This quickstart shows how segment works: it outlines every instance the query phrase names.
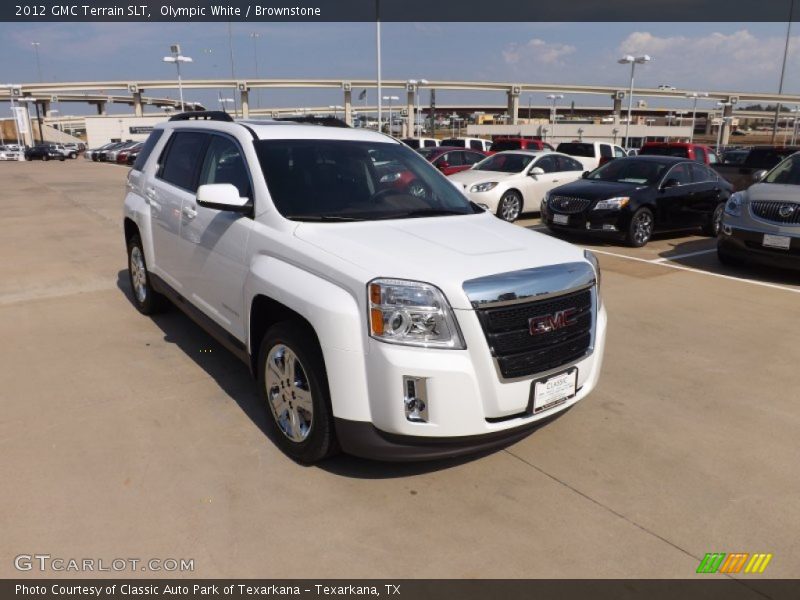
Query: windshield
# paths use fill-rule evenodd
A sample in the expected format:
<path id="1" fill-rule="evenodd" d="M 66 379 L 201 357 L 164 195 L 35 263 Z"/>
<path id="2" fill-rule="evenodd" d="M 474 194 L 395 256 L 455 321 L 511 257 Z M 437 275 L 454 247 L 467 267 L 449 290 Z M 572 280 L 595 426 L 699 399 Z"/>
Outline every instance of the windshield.
<path id="1" fill-rule="evenodd" d="M 765 177 L 763 182 L 771 184 L 800 185 L 800 154 L 794 154 L 779 164 Z"/>
<path id="2" fill-rule="evenodd" d="M 658 182 L 671 165 L 648 160 L 640 160 L 633 158 L 620 158 L 607 163 L 587 176 L 588 180 L 593 180 L 641 185 L 651 185 Z"/>
<path id="3" fill-rule="evenodd" d="M 489 157 L 476 164 L 472 169 L 480 171 L 490 171 L 508 173 L 518 173 L 524 171 L 535 157 L 527 154 L 512 154 L 496 154 Z"/>
<path id="4" fill-rule="evenodd" d="M 423 148 L 420 148 L 416 150 L 419 154 L 430 161 L 431 155 L 436 154 L 440 152 L 437 147 L 427 147 Z"/>
<path id="5" fill-rule="evenodd" d="M 303 139 L 299 140 L 263 140 L 256 142 L 256 149 L 269 191 L 278 211 L 285 217 L 293 220 L 324 221 L 369 220 L 471 214 L 483 212 L 478 206 L 473 204 L 416 152 L 401 144 L 334 140 Z"/>

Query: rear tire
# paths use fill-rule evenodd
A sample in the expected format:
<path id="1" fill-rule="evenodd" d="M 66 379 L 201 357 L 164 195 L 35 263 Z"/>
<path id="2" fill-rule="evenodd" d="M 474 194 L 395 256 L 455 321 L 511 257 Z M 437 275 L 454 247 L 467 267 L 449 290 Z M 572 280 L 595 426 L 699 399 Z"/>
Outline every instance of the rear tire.
<path id="1" fill-rule="evenodd" d="M 626 241 L 629 246 L 634 247 L 642 247 L 647 244 L 652 235 L 654 227 L 654 219 L 652 211 L 647 208 L 640 208 L 634 214 L 631 219 L 626 236 Z"/>
<path id="2" fill-rule="evenodd" d="M 314 335 L 304 324 L 294 321 L 284 321 L 271 326 L 262 339 L 259 350 L 258 375 L 259 394 L 266 405 L 268 426 L 274 440 L 281 450 L 293 459 L 304 464 L 311 464 L 321 461 L 338 451 L 333 420 L 327 376 L 321 349 Z"/>
<path id="3" fill-rule="evenodd" d="M 46 155 L 43 155 L 41 160 L 44 161 L 49 161 L 49 156 L 45 154 Z"/>
<path id="4" fill-rule="evenodd" d="M 145 315 L 151 315 L 163 311 L 168 305 L 168 300 L 153 289 L 147 267 L 141 240 L 138 235 L 134 235 L 128 242 L 127 248 L 128 252 L 128 266 L 129 282 L 132 290 L 133 302 L 139 312 Z"/>

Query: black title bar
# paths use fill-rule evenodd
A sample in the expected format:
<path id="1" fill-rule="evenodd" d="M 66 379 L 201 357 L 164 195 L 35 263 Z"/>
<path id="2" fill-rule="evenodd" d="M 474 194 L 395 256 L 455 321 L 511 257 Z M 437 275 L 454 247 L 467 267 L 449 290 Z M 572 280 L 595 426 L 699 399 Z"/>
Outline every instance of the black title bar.
<path id="1" fill-rule="evenodd" d="M 771 0 L 764 2 L 749 0 L 550 0 L 403 0 L 230 0 L 224 1 L 192 0 L 80 0 L 76 2 L 61 0 L 4 0 L 0 5 L 0 21 L 13 22 L 222 22 L 230 21 L 269 22 L 373 22 L 380 16 L 380 21 L 395 22 L 754 22 L 785 22 L 798 19 L 799 8 L 792 13 L 792 0 Z"/>

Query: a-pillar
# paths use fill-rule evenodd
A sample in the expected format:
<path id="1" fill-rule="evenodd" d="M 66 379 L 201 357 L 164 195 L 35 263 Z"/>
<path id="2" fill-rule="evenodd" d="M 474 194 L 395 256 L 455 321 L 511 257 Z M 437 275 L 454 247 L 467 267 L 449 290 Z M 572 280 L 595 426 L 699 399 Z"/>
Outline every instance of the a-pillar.
<path id="1" fill-rule="evenodd" d="M 241 102 L 242 118 L 249 118 L 249 88 L 246 88 L 240 91 L 240 98 Z"/>
<path id="2" fill-rule="evenodd" d="M 345 122 L 348 126 L 352 126 L 353 122 L 352 109 L 352 93 L 351 89 L 344 89 L 344 116 Z"/>
<path id="3" fill-rule="evenodd" d="M 416 86 L 412 85 L 407 85 L 407 92 L 406 107 L 407 115 L 405 123 L 405 137 L 415 137 L 415 129 L 414 125 L 415 121 L 414 104 Z"/>
<path id="4" fill-rule="evenodd" d="M 612 95 L 613 103 L 613 115 L 614 123 L 617 124 L 621 121 L 622 103 L 625 96 L 625 92 L 618 91 Z"/>
<path id="5" fill-rule="evenodd" d="M 727 146 L 729 142 L 732 123 L 733 108 L 733 104 L 729 98 L 723 109 L 723 118 L 720 127 L 722 127 L 721 146 Z"/>
<path id="6" fill-rule="evenodd" d="M 508 124 L 518 124 L 519 102 L 520 90 L 519 86 L 515 86 L 507 91 L 507 104 Z"/>
<path id="7" fill-rule="evenodd" d="M 136 117 L 143 117 L 142 92 L 144 91 L 140 90 L 132 94 L 134 108 L 134 112 Z"/>

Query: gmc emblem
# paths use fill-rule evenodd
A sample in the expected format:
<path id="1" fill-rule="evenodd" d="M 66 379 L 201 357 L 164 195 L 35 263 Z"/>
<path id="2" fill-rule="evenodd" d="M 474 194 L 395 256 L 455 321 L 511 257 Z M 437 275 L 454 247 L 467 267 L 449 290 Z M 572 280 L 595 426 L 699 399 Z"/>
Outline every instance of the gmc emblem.
<path id="1" fill-rule="evenodd" d="M 573 325 L 577 322 L 575 315 L 578 312 L 576 308 L 569 308 L 551 314 L 533 317 L 529 319 L 529 331 L 532 336 L 548 333 Z"/>

